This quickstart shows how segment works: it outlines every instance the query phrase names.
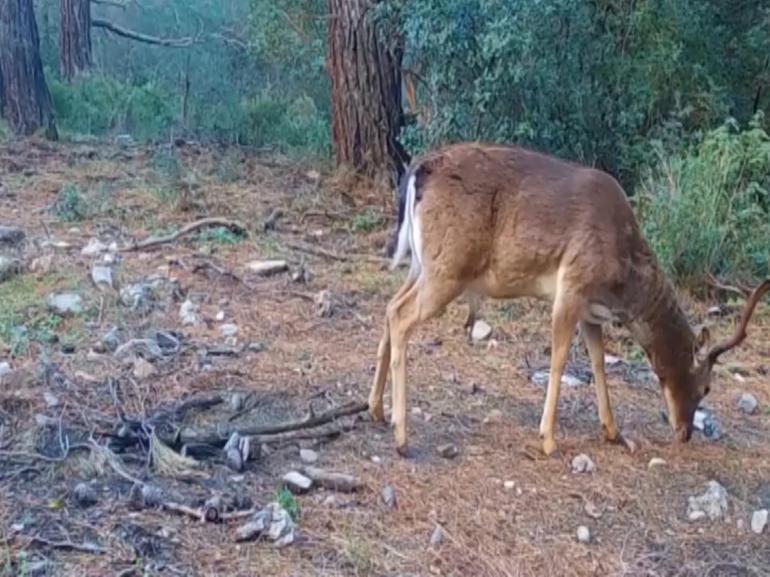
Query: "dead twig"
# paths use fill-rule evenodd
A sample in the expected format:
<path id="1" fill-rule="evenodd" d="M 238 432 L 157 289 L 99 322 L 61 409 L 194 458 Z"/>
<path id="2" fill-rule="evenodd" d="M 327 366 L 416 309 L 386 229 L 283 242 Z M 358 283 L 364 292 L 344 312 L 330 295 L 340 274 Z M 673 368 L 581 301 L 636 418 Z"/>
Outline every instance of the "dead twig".
<path id="1" fill-rule="evenodd" d="M 304 430 L 292 431 L 267 435 L 254 435 L 249 437 L 252 443 L 263 444 L 285 443 L 298 440 L 332 438 L 336 437 L 353 429 L 352 424 L 339 427 L 317 430 Z"/>
<path id="2" fill-rule="evenodd" d="M 142 241 L 136 242 L 128 246 L 121 249 L 121 252 L 128 252 L 145 249 L 173 242 L 182 237 L 203 228 L 212 227 L 222 227 L 227 228 L 238 234 L 247 235 L 246 228 L 238 222 L 222 218 L 213 217 L 211 218 L 204 218 L 186 225 L 176 232 L 167 235 L 157 236 L 151 236 Z"/>
<path id="3" fill-rule="evenodd" d="M 57 549 L 62 549 L 94 554 L 103 554 L 108 553 L 106 549 L 90 543 L 75 543 L 68 540 L 66 541 L 54 541 L 38 536 L 32 536 L 29 544 L 38 544 Z"/>
<path id="4" fill-rule="evenodd" d="M 341 255 L 327 249 L 314 247 L 301 243 L 297 243 L 290 241 L 284 243 L 288 248 L 316 256 L 340 262 L 350 262 L 358 260 L 363 260 L 375 264 L 382 264 L 384 259 L 371 255 L 352 253 L 348 255 Z"/>
<path id="5" fill-rule="evenodd" d="M 741 286 L 736 286 L 724 284 L 716 278 L 713 274 L 709 272 L 706 279 L 709 285 L 716 289 L 735 294 L 745 298 L 751 293 L 751 289 Z"/>

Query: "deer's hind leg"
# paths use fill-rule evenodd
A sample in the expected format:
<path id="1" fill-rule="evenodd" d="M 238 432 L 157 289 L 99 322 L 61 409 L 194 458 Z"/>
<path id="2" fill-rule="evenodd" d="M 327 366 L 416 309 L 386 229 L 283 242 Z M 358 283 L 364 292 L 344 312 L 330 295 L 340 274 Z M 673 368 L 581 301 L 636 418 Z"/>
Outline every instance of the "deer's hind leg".
<path id="1" fill-rule="evenodd" d="M 368 402 L 370 415 L 375 422 L 385 422 L 385 417 L 383 403 L 383 398 L 385 386 L 390 366 L 391 352 L 391 347 L 390 330 L 388 318 L 388 314 L 386 312 L 382 336 L 378 347 L 376 368 Z M 399 289 L 388 304 L 388 310 L 392 307 L 396 306 L 397 303 L 415 283 L 416 279 L 410 276 Z"/>

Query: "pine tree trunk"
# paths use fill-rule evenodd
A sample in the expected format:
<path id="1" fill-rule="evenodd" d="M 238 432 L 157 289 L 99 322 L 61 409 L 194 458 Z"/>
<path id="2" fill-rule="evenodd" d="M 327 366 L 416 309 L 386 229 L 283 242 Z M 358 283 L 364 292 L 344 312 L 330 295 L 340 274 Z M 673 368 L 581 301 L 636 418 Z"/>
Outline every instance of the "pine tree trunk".
<path id="1" fill-rule="evenodd" d="M 332 110 L 332 141 L 338 167 L 345 165 L 368 177 L 376 178 L 400 173 L 408 157 L 397 140 L 403 121 L 401 101 L 401 68 L 402 48 L 395 42 L 388 42 L 372 20 L 370 12 L 378 0 L 328 0 L 327 64 L 331 82 Z"/>
<path id="2" fill-rule="evenodd" d="M 90 0 L 60 0 L 60 67 L 62 76 L 71 82 L 77 75 L 88 70 L 92 63 L 91 24 Z"/>
<path id="3" fill-rule="evenodd" d="M 32 0 L 0 0 L 0 73 L 3 79 L 4 116 L 15 133 L 21 135 L 29 135 L 43 128 L 48 138 L 56 139 L 57 135 L 50 96 L 44 75 L 39 52 L 39 40 Z"/>

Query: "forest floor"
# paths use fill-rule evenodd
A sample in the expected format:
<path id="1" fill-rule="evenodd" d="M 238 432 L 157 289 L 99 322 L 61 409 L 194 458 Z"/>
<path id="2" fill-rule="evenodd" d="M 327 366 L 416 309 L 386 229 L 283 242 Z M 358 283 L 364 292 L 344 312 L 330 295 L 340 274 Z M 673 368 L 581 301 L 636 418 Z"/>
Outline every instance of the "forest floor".
<path id="1" fill-rule="evenodd" d="M 623 431 L 640 445 L 636 453 L 602 442 L 586 352 L 576 338 L 569 370 L 588 384 L 563 387 L 559 410 L 560 459 L 528 458 L 523 447 L 535 442 L 545 392 L 532 373 L 549 365 L 549 309 L 537 301 L 485 302 L 481 315 L 493 330 L 490 340 L 472 343 L 463 327 L 465 303 L 453 303 L 442 317 L 419 328 L 411 339 L 408 375 L 411 457 L 397 456 L 390 427 L 372 423 L 366 413 L 345 417 L 335 437 L 258 442 L 242 472 L 229 469 L 220 451 L 180 464 L 146 448 L 153 426 L 218 427 L 302 419 L 312 402 L 315 413 L 367 399 L 386 303 L 403 279 L 404 270 L 386 271 L 378 260 L 392 221 L 388 195 L 355 191 L 345 180 L 278 156 L 203 149 L 192 145 L 158 148 L 86 142 L 53 145 L 31 141 L 0 146 L 0 224 L 23 228 L 27 239 L 11 252 L 24 269 L 0 285 L 0 364 L 8 362 L 0 379 L 0 575 L 403 576 L 770 576 L 770 528 L 758 536 L 749 529 L 753 511 L 770 507 L 770 305 L 760 304 L 746 343 L 719 367 L 705 407 L 720 425 L 718 440 L 697 432 L 689 445 L 677 445 L 660 415 L 663 400 L 639 350 L 623 329 L 610 329 L 606 351 L 616 357 L 609 377 L 615 415 Z M 216 494 L 233 510 L 264 507 L 279 495 L 283 506 L 297 506 L 294 542 L 281 548 L 266 540 L 235 542 L 243 518 L 205 524 L 194 517 L 201 503 Z M 294 499 L 279 491 L 284 473 L 301 468 L 299 448 L 315 449 L 319 467 L 356 476 L 364 486 L 352 494 L 314 488 Z M 201 230 L 153 248 L 109 253 L 151 235 L 166 234 L 200 218 L 216 216 L 240 221 L 249 233 L 245 238 L 222 229 Z M 688 520 L 688 497 L 703 494 L 712 479 L 727 489 L 727 508 L 719 519 Z M 682 296 L 693 321 L 710 321 L 718 337 L 733 329 L 739 307 L 727 301 L 722 318 L 706 316 L 711 306 Z M 80 295 L 80 312 L 62 316 L 47 307 L 48 295 L 63 292 Z M 154 487 L 190 509 L 187 514 L 137 498 L 137 487 Z M 167 331 L 161 355 L 131 349 L 131 338 L 158 337 L 154 331 Z M 106 255 L 117 289 L 93 286 L 92 266 Z M 272 259 L 287 260 L 289 271 L 263 277 L 249 269 L 248 263 Z M 760 403 L 754 415 L 743 414 L 736 403 L 742 393 L 752 393 Z M 596 466 L 592 473 L 573 473 L 572 458 L 586 453 Z M 143 282 L 152 288 L 132 307 L 125 289 Z M 439 455 L 438 448 L 451 442 L 460 450 L 456 457 Z M 181 322 L 180 306 L 191 301 L 189 325 Z M 180 403 L 214 396 L 215 402 L 194 407 Z M 576 539 L 580 525 L 589 529 L 589 542 Z M 82 254 L 93 238 L 107 245 Z"/>

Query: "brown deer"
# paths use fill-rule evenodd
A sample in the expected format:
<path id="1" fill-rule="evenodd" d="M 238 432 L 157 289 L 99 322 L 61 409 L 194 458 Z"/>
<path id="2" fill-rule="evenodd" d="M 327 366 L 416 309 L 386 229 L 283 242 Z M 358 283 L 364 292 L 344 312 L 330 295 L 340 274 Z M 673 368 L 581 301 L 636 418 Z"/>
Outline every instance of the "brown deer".
<path id="1" fill-rule="evenodd" d="M 501 299 L 532 296 L 552 302 L 552 338 L 550 375 L 540 429 L 545 455 L 556 453 L 555 429 L 560 382 L 575 329 L 579 325 L 592 365 L 602 431 L 608 441 L 626 443 L 614 421 L 605 376 L 602 324 L 612 320 L 622 321 L 645 351 L 659 381 L 676 438 L 685 443 L 692 435 L 694 412 L 709 390 L 711 370 L 719 357 L 745 340 L 747 325 L 759 300 L 770 288 L 768 279 L 750 294 L 733 338 L 709 348 L 709 332 L 704 328 L 696 334 L 679 305 L 673 289 L 644 238 L 622 187 L 608 174 L 525 149 L 477 144 L 451 145 L 413 161 L 401 182 L 398 233 L 389 244 L 393 269 L 411 252 L 408 278 L 387 306 L 385 329 L 378 350 L 376 370 L 369 399 L 369 412 L 375 421 L 384 421 L 383 394 L 389 368 L 392 376 L 392 415 L 397 451 L 403 455 L 407 449 L 406 352 L 408 338 L 418 323 L 440 314 L 450 302 L 463 293 L 470 295 L 472 316 L 480 296 Z"/>

